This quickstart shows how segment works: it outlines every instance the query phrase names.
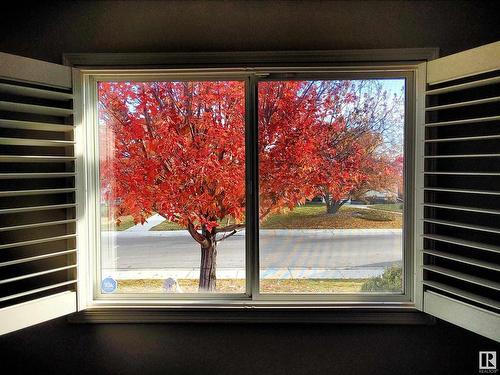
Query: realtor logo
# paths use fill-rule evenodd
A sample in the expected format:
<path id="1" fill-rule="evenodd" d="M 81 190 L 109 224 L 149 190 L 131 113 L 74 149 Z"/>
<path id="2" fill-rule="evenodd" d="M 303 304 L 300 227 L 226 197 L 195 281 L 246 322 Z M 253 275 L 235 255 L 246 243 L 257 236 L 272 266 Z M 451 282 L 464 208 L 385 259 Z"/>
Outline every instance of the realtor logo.
<path id="1" fill-rule="evenodd" d="M 496 353 L 495 351 L 494 351 L 480 351 L 479 354 L 479 367 L 480 373 L 495 373 L 499 370 L 497 370 Z"/>

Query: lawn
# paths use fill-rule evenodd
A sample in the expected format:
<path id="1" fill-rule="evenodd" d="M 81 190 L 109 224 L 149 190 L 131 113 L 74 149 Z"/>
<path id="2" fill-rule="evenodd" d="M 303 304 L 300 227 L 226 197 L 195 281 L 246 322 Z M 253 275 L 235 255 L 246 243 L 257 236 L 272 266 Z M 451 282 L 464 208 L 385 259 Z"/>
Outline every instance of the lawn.
<path id="1" fill-rule="evenodd" d="M 271 216 L 260 225 L 261 229 L 357 229 L 374 228 L 381 229 L 402 227 L 402 216 L 391 212 L 371 210 L 352 206 L 342 206 L 335 215 L 327 214 L 325 205 L 321 204 L 305 204 L 307 205 L 297 207 L 293 210 L 282 214 L 276 214 Z"/>
<path id="2" fill-rule="evenodd" d="M 120 225 L 116 225 L 113 219 L 110 220 L 108 216 L 102 216 L 101 219 L 101 224 L 102 230 L 106 231 L 109 230 L 119 231 L 123 231 L 130 228 L 134 226 L 134 221 L 132 216 L 121 216 L 120 219 L 121 222 Z"/>
<path id="3" fill-rule="evenodd" d="M 312 203 L 297 207 L 290 211 L 284 213 L 271 215 L 260 226 L 261 229 L 364 229 L 368 228 L 381 229 L 393 229 L 402 228 L 402 216 L 386 210 L 376 210 L 368 209 L 352 206 L 344 206 L 340 208 L 339 212 L 333 215 L 326 213 L 326 208 L 324 204 L 316 204 Z M 183 229 L 176 224 L 166 221 L 152 228 L 151 231 L 166 231 Z M 389 205 L 376 205 L 379 206 L 391 206 Z"/>
<path id="4" fill-rule="evenodd" d="M 403 203 L 396 203 L 392 204 L 380 204 L 370 205 L 369 207 L 373 209 L 387 211 L 397 212 L 402 213 L 403 211 L 403 207 L 404 207 Z"/>
<path id="5" fill-rule="evenodd" d="M 261 281 L 261 293 L 355 293 L 361 291 L 361 286 L 368 280 L 362 279 L 281 279 L 266 279 Z M 163 284 L 164 281 L 160 279 L 141 279 L 137 280 L 118 280 L 118 284 L 117 293 L 164 293 Z M 217 292 L 226 293 L 244 293 L 245 289 L 245 279 L 217 279 Z M 198 280 L 194 279 L 178 279 L 177 281 L 183 293 L 194 293 L 198 292 Z"/>

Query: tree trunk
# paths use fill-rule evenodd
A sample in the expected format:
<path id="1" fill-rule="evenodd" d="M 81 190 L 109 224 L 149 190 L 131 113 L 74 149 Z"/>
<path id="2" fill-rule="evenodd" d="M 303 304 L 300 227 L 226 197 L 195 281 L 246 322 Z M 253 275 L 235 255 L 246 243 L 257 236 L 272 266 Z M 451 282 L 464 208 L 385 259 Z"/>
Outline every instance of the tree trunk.
<path id="1" fill-rule="evenodd" d="M 333 214 L 337 213 L 340 208 L 346 201 L 347 200 L 338 200 L 326 199 L 327 214 Z"/>
<path id="2" fill-rule="evenodd" d="M 216 288 L 216 267 L 217 247 L 217 243 L 215 240 L 215 235 L 208 234 L 207 238 L 209 239 L 207 247 L 201 246 L 201 261 L 200 266 L 199 289 L 200 292 L 215 292 Z"/>

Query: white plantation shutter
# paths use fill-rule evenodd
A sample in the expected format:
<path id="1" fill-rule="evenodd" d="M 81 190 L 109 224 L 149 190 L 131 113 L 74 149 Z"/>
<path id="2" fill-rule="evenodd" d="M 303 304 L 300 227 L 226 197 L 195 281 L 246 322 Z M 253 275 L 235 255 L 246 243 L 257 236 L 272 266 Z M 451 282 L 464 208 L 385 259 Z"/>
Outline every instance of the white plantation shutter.
<path id="1" fill-rule="evenodd" d="M 420 269 L 417 279 L 423 295 L 422 305 L 423 311 L 500 342 L 500 42 L 491 44 L 432 61 L 427 64 L 426 112 L 423 136 L 423 171 L 418 180 L 422 181 L 419 192 L 422 205 L 419 210 L 422 237 L 417 243 L 417 263 Z"/>
<path id="2" fill-rule="evenodd" d="M 76 233 L 75 164 L 73 129 L 73 104 L 71 68 L 21 57 L 0 53 L 0 335 L 8 332 L 76 311 Z"/>

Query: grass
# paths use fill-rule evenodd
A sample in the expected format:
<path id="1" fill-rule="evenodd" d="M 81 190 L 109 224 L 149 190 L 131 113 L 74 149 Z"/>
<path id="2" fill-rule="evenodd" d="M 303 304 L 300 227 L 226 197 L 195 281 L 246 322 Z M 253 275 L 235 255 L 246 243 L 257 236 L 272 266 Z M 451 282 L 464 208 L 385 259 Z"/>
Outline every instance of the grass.
<path id="1" fill-rule="evenodd" d="M 327 214 L 325 205 L 321 204 L 308 204 L 306 205 L 297 207 L 293 210 L 282 214 L 276 214 L 271 216 L 260 225 L 261 229 L 359 229 L 374 228 L 378 229 L 397 228 L 402 228 L 402 216 L 390 212 L 378 211 L 353 207 L 355 206 L 342 206 L 335 215 Z"/>
<path id="2" fill-rule="evenodd" d="M 167 220 L 166 220 L 161 223 L 157 225 L 150 229 L 150 231 L 168 231 L 179 230 L 186 229 L 175 223 Z"/>
<path id="3" fill-rule="evenodd" d="M 368 280 L 364 279 L 269 279 L 261 280 L 261 293 L 353 293 L 360 292 L 362 285 Z M 118 284 L 117 293 L 164 293 L 163 284 L 163 280 L 159 279 L 140 279 L 136 280 L 118 280 Z M 217 292 L 226 293 L 245 293 L 245 279 L 217 279 Z M 178 279 L 177 281 L 183 293 L 198 293 L 198 280 L 194 279 Z"/>
<path id="4" fill-rule="evenodd" d="M 321 203 L 309 203 L 302 206 L 298 206 L 292 210 L 279 214 L 274 214 L 268 217 L 260 226 L 261 229 L 367 229 L 371 228 L 378 229 L 393 229 L 402 228 L 402 216 L 388 211 L 397 211 L 397 204 L 393 205 L 376 205 L 378 210 L 370 209 L 366 209 L 353 206 L 342 206 L 335 215 L 327 214 L 325 205 Z M 166 220 L 150 229 L 153 231 L 162 231 L 181 230 L 183 228 L 176 224 Z M 383 209 L 384 207 L 393 210 Z"/>
<path id="5" fill-rule="evenodd" d="M 177 224 L 166 220 L 161 223 L 157 225 L 150 229 L 150 231 L 166 231 L 181 230 L 185 229 Z M 222 223 L 223 226 L 231 222 L 229 222 L 225 219 L 221 220 L 218 220 L 218 223 Z"/>
<path id="6" fill-rule="evenodd" d="M 108 216 L 102 216 L 101 219 L 101 225 L 103 229 L 104 230 L 123 231 L 132 227 L 135 225 L 134 221 L 132 216 L 121 216 L 120 218 L 121 222 L 120 225 L 116 225 L 115 221 L 112 219 L 110 220 Z"/>
<path id="7" fill-rule="evenodd" d="M 369 207 L 373 209 L 378 210 L 389 211 L 402 213 L 403 211 L 404 206 L 403 203 L 395 203 L 393 204 L 380 204 L 370 205 Z"/>

